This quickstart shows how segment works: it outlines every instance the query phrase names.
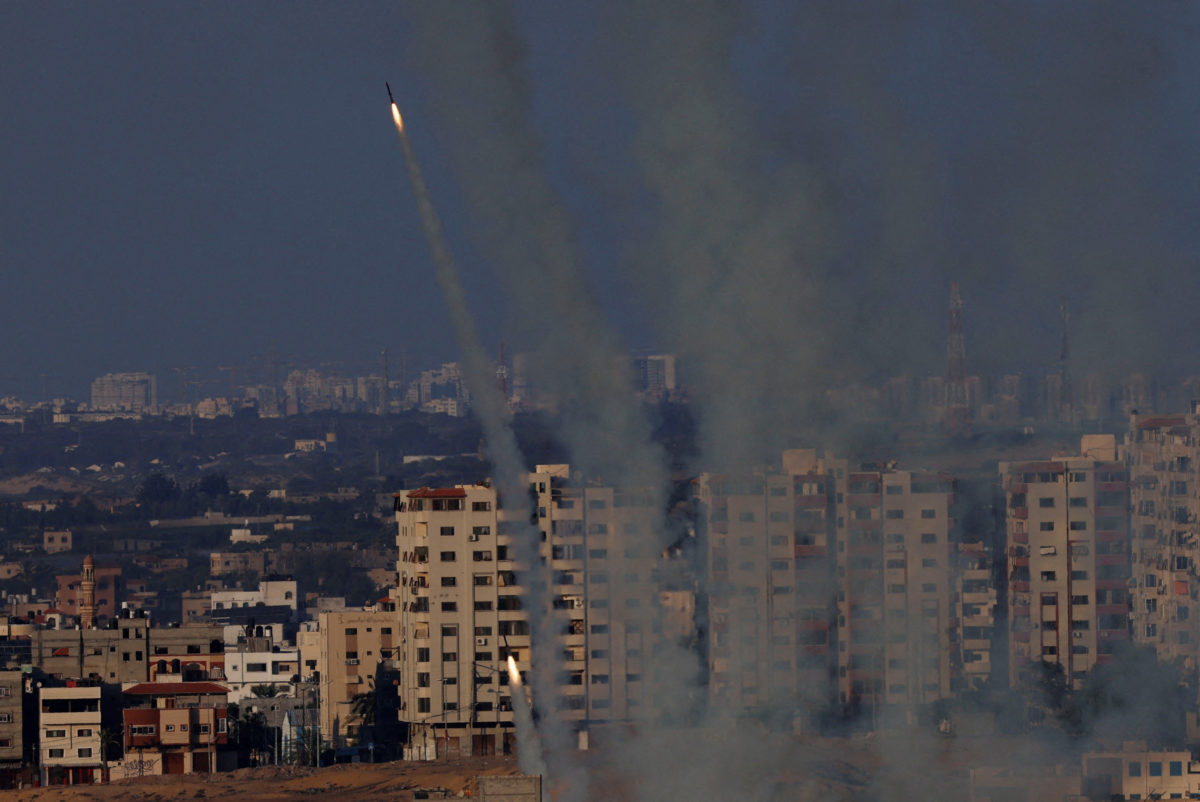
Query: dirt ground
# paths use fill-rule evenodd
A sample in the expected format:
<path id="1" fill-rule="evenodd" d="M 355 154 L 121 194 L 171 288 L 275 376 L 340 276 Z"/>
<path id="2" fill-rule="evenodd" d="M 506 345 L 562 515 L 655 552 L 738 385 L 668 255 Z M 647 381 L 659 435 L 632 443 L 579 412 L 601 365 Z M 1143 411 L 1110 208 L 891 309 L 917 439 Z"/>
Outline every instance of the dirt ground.
<path id="1" fill-rule="evenodd" d="M 212 799 L 233 802 L 269 802 L 309 797 L 351 799 L 357 802 L 404 802 L 414 799 L 413 791 L 417 789 L 446 789 L 455 797 L 465 790 L 473 777 L 482 774 L 517 774 L 516 758 L 494 757 L 419 763 L 346 764 L 316 770 L 308 767 L 262 767 L 212 775 L 160 776 L 117 781 L 109 785 L 58 787 L 0 792 L 0 799 L 82 802 L 86 800 L 139 800 L 143 802 L 164 802 L 174 800 Z"/>

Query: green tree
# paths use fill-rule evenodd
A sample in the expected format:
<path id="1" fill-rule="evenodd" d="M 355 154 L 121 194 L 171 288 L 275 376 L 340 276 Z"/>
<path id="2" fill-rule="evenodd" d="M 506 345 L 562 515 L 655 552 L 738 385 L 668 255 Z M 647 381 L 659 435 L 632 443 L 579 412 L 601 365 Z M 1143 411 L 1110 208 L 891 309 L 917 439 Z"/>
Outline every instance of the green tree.
<path id="1" fill-rule="evenodd" d="M 283 689 L 273 683 L 253 684 L 250 689 L 253 694 L 256 698 L 272 698 L 280 694 Z"/>

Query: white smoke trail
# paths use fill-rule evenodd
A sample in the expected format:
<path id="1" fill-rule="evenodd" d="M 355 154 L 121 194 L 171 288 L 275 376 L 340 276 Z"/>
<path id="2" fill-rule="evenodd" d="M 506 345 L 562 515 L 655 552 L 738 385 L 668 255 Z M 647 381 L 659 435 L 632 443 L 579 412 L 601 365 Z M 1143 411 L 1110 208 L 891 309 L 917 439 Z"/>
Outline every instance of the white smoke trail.
<path id="1" fill-rule="evenodd" d="M 444 295 L 464 363 L 464 378 L 471 392 L 475 411 L 480 421 L 496 473 L 497 496 L 507 511 L 516 513 L 521 524 L 514 536 L 516 558 L 525 565 L 521 579 L 525 593 L 521 601 L 529 619 L 533 666 L 552 665 L 558 658 L 555 647 L 556 625 L 549 603 L 547 573 L 539 552 L 540 531 L 528 523 L 533 513 L 526 484 L 526 470 L 515 436 L 509 424 L 505 401 L 496 383 L 492 367 L 480 342 L 474 318 L 470 311 L 458 267 L 445 241 L 440 221 L 398 108 L 393 103 L 392 114 L 434 262 L 436 279 Z M 535 739 L 519 745 L 522 753 L 540 754 L 541 748 Z M 526 728 L 527 741 L 534 730 Z"/>

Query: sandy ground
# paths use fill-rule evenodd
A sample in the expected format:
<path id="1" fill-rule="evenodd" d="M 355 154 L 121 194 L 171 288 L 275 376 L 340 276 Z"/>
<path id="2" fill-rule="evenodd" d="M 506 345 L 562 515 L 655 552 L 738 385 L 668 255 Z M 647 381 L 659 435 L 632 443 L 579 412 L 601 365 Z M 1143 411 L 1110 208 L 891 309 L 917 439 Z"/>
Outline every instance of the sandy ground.
<path id="1" fill-rule="evenodd" d="M 286 800 L 308 797 L 350 799 L 359 802 L 412 801 L 414 789 L 448 789 L 454 797 L 466 789 L 471 779 L 478 774 L 517 774 L 516 758 L 496 757 L 421 763 L 346 764 L 320 769 L 289 767 L 263 767 L 213 775 L 149 777 L 120 781 L 107 785 L 44 788 L 19 791 L 0 792 L 0 799 L 7 800 L 141 800 L 145 802 L 165 802 L 169 800 L 215 799 L 240 802 Z"/>
<path id="2" fill-rule="evenodd" d="M 969 768 L 988 765 L 1019 765 L 1029 769 L 1053 767 L 1055 751 L 1027 738 L 966 738 L 914 737 L 902 734 L 846 738 L 797 738 L 769 736 L 747 739 L 756 752 L 761 746 L 775 753 L 771 762 L 751 768 L 756 780 L 769 779 L 775 790 L 767 795 L 773 800 L 811 800 L 815 802 L 857 802 L 864 799 L 895 802 L 935 799 L 958 800 L 969 798 Z M 0 793 L 0 800 L 140 800 L 146 802 L 201 799 L 271 802 L 309 797 L 375 802 L 414 800 L 414 790 L 446 790 L 452 798 L 468 790 L 475 775 L 519 773 L 515 757 L 488 757 L 417 763 L 350 764 L 327 768 L 265 767 L 213 775 L 154 777 L 118 781 L 110 785 L 43 788 Z M 601 749 L 577 755 L 578 764 L 589 776 L 590 802 L 627 802 L 654 790 L 630 775 L 619 761 L 614 765 Z M 548 800 L 569 797 L 551 781 L 546 787 Z M 670 778 L 690 769 L 682 765 L 660 772 Z M 740 768 L 735 761 L 719 772 L 737 774 Z M 672 785 L 658 795 L 669 799 Z M 727 740 L 718 747 L 736 747 Z"/>

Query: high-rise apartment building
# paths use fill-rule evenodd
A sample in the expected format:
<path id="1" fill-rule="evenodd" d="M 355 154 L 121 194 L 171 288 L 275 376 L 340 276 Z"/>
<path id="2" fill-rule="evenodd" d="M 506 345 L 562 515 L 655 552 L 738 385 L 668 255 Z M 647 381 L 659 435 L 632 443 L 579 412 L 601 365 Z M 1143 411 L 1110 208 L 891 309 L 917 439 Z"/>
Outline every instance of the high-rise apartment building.
<path id="1" fill-rule="evenodd" d="M 787 452 L 784 473 L 735 476 L 704 473 L 696 482 L 708 567 L 707 595 L 709 695 L 712 702 L 740 709 L 804 709 L 816 715 L 830 703 L 834 640 L 834 591 L 830 517 L 832 509 L 831 481 L 826 464 L 812 452 Z"/>
<path id="2" fill-rule="evenodd" d="M 713 701 L 743 709 L 795 710 L 812 715 L 837 705 L 847 710 L 879 709 L 883 705 L 922 705 L 950 696 L 965 658 L 958 635 L 964 574 L 951 515 L 952 481 L 946 476 L 874 467 L 851 470 L 846 461 L 801 450 L 785 452 L 781 471 L 742 476 L 702 475 L 697 483 L 708 556 L 709 688 Z M 990 639 L 989 583 L 984 581 L 973 609 L 980 642 L 972 642 L 973 656 L 986 665 Z M 978 559 L 966 562 L 974 572 L 985 571 Z"/>
<path id="3" fill-rule="evenodd" d="M 399 564 L 395 600 L 401 635 L 397 653 L 400 676 L 400 716 L 411 724 L 414 754 L 490 753 L 503 748 L 512 731 L 513 713 L 505 661 L 511 655 L 531 683 L 535 704 L 578 729 L 635 717 L 646 700 L 654 653 L 664 644 L 675 646 L 689 634 L 691 622 L 676 612 L 691 608 L 678 594 L 660 592 L 655 573 L 660 551 L 653 527 L 663 507 L 649 492 L 573 483 L 567 466 L 540 466 L 529 477 L 541 566 L 523 564 L 513 539 L 530 531 L 516 510 L 498 510 L 495 489 L 485 485 L 413 490 L 397 495 Z M 550 671 L 533 672 L 530 615 L 557 640 L 553 652 L 562 663 Z M 560 684 L 548 689 L 538 683 L 558 674 Z M 544 579 L 543 587 L 534 596 L 532 588 Z M 531 569 L 542 571 L 541 577 L 528 575 Z"/>
<path id="4" fill-rule="evenodd" d="M 1195 660 L 1200 648 L 1200 614 L 1200 586 L 1198 567 L 1200 558 L 1200 416 L 1194 413 L 1183 415 L 1132 415 L 1123 451 L 1130 473 L 1131 543 L 1133 574 L 1131 581 L 1133 637 L 1136 641 L 1154 646 L 1161 660 L 1180 658 Z"/>
<path id="5" fill-rule="evenodd" d="M 107 374 L 97 378 L 91 384 L 91 408 L 97 410 L 154 413 L 158 406 L 156 376 L 148 372 Z"/>
<path id="6" fill-rule="evenodd" d="M 1073 687 L 1078 687 L 1094 666 L 1108 662 L 1120 642 L 1128 640 L 1128 582 L 1130 577 L 1127 476 L 1124 465 L 1114 459 L 1115 446 L 1093 449 L 1084 438 L 1084 456 L 1029 462 L 999 463 L 1008 506 L 1009 621 L 1009 680 L 1014 685 L 1036 677 L 1031 671 L 1041 663 L 1058 664 Z"/>
<path id="7" fill-rule="evenodd" d="M 953 600 L 958 590 L 957 557 L 952 541 L 954 524 L 950 514 L 953 496 L 952 482 L 947 476 L 883 468 L 850 470 L 842 462 L 835 467 L 837 550 L 837 697 L 840 704 L 862 710 L 882 704 L 908 706 L 927 704 L 949 697 L 960 656 L 953 646 L 958 640 L 958 610 Z"/>

